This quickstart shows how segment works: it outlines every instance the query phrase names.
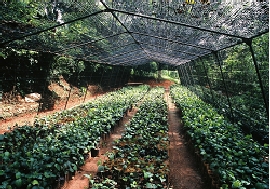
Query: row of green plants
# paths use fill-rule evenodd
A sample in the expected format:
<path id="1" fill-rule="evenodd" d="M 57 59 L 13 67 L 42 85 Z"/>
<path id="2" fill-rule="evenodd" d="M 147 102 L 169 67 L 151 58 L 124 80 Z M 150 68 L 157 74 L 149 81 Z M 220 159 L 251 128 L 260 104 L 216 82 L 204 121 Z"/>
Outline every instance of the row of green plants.
<path id="1" fill-rule="evenodd" d="M 141 94 L 141 90 L 143 90 L 143 93 L 148 90 L 149 90 L 149 86 L 143 85 L 136 88 L 130 87 L 126 87 L 116 91 L 107 93 L 97 98 L 93 101 L 71 108 L 73 109 L 66 110 L 41 118 L 35 120 L 35 124 L 48 125 L 63 125 L 63 124 L 76 122 L 76 120 L 82 117 L 89 116 L 91 113 L 91 121 L 96 123 L 97 122 L 102 122 L 108 120 L 113 120 L 112 116 L 107 113 L 114 112 L 114 117 L 123 117 L 127 109 L 131 108 L 131 104 L 135 105 L 143 97 Z M 121 96 L 121 100 L 118 100 L 120 94 Z M 135 92 L 130 92 L 130 90 L 135 90 Z M 102 115 L 103 119 L 100 118 Z M 98 118 L 98 120 L 95 119 Z"/>
<path id="2" fill-rule="evenodd" d="M 199 97 L 208 102 L 212 104 L 219 109 L 219 112 L 224 114 L 231 119 L 233 119 L 240 126 L 241 126 L 244 131 L 248 133 L 252 133 L 254 135 L 259 135 L 258 140 L 261 141 L 268 141 L 268 132 L 269 128 L 268 124 L 269 120 L 266 111 L 264 103 L 261 99 L 257 99 L 260 97 L 253 98 L 251 94 L 242 94 L 235 96 L 228 97 L 232 106 L 231 108 L 228 104 L 228 101 L 226 95 L 222 95 L 218 92 L 202 86 L 195 85 L 193 86 L 189 86 L 189 89 L 196 93 Z M 233 115 L 231 114 L 231 110 L 233 111 Z M 213 98 L 211 97 L 213 93 Z"/>
<path id="3" fill-rule="evenodd" d="M 92 178 L 89 176 L 91 188 L 134 188 L 138 189 L 143 188 L 165 188 L 168 184 L 169 167 L 168 162 L 168 157 L 169 141 L 168 134 L 167 113 L 168 115 L 167 105 L 164 99 L 165 88 L 157 87 L 152 89 L 145 97 L 139 107 L 139 111 L 134 115 L 129 124 L 126 125 L 125 132 L 123 133 L 121 138 L 114 141 L 113 149 L 114 150 L 106 153 L 107 157 L 105 161 L 98 167 L 98 175 L 99 180 Z"/>
<path id="4" fill-rule="evenodd" d="M 34 126 L 29 126 L 17 127 L 1 136 L 1 147 L 5 153 L 1 154 L 0 180 L 2 181 L 0 187 L 11 189 L 21 189 L 25 188 L 30 189 L 38 188 L 43 189 L 59 188 L 74 175 L 78 168 L 84 164 L 86 159 L 90 156 L 96 156 L 99 150 L 101 138 L 106 132 L 110 132 L 133 104 L 140 100 L 148 90 L 149 86 L 142 86 L 138 87 L 128 87 L 112 92 L 108 93 L 96 100 L 84 105 L 79 106 L 71 110 L 38 120 Z M 59 122 L 59 120 L 66 120 L 63 122 Z M 69 118 L 75 118 L 72 120 Z"/>
<path id="5" fill-rule="evenodd" d="M 179 85 L 172 85 L 170 94 L 176 104 L 182 111 L 182 117 L 186 136 L 194 150 L 199 160 L 207 172 L 215 188 L 224 189 L 233 188 L 246 189 L 263 189 L 268 188 L 269 180 L 269 173 L 268 169 L 269 165 L 268 158 L 268 144 L 262 145 L 252 139 L 252 135 L 244 135 L 238 124 L 233 124 L 226 120 L 224 116 L 218 113 L 215 108 L 201 100 L 196 94 L 184 87 Z"/>

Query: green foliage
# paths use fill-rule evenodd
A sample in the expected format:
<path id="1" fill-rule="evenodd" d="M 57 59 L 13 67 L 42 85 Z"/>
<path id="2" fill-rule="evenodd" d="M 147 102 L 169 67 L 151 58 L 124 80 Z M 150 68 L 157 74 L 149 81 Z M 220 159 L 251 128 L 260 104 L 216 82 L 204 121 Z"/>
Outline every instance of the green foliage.
<path id="1" fill-rule="evenodd" d="M 33 18 L 37 15 L 37 12 L 35 4 L 32 4 L 28 5 L 22 2 L 18 2 L 16 3 L 8 3 L 2 6 L 1 7 L 2 16 L 4 20 L 10 20 L 17 21 L 25 23 L 31 23 Z"/>
<path id="2" fill-rule="evenodd" d="M 269 95 L 269 33 L 268 33 L 258 37 L 254 38 L 252 44 L 254 49 L 255 55 L 256 60 L 259 66 L 259 70 L 261 75 L 264 88 L 266 97 L 270 96 Z M 269 98 L 268 101 L 269 103 Z"/>
<path id="3" fill-rule="evenodd" d="M 72 75 L 76 75 L 85 70 L 85 65 L 83 61 L 76 61 L 72 58 L 66 57 L 56 57 L 55 60 L 52 65 L 51 71 L 52 73 L 50 74 L 58 76 L 62 75 L 68 78 L 72 76 Z"/>
<path id="4" fill-rule="evenodd" d="M 261 90 L 260 89 L 258 78 L 252 58 L 249 46 L 245 44 L 238 45 L 220 52 L 221 63 L 221 67 L 225 81 L 225 85 L 227 86 L 228 92 L 237 94 L 249 91 L 255 96 L 260 94 L 256 93 Z M 224 85 L 220 69 L 219 64 L 215 57 L 211 56 L 208 56 L 188 65 L 190 68 L 185 69 L 185 72 L 191 76 L 193 81 L 192 84 L 199 84 L 204 86 L 209 85 L 216 90 L 224 90 Z M 266 34 L 261 36 L 254 39 L 252 44 L 254 49 L 256 61 L 257 61 L 265 88 L 267 90 L 266 95 L 267 97 L 268 91 L 268 72 L 269 58 L 268 54 L 269 48 L 269 43 L 268 34 Z M 210 80 L 210 84 L 208 81 L 207 76 Z"/>
<path id="5" fill-rule="evenodd" d="M 197 94 L 200 98 L 209 103 L 215 106 L 220 113 L 227 116 L 227 117 L 232 119 L 239 125 L 248 133 L 252 133 L 257 136 L 255 140 L 261 141 L 265 141 L 268 137 L 268 132 L 269 128 L 268 124 L 268 120 L 265 109 L 264 103 L 260 96 L 255 96 L 249 92 L 229 97 L 232 107 L 228 106 L 228 101 L 227 97 L 219 92 L 209 89 L 209 88 L 197 85 L 188 86 L 189 90 L 190 90 Z M 232 117 L 231 110 L 232 110 L 234 117 Z M 213 99 L 212 97 L 213 94 Z"/>
<path id="6" fill-rule="evenodd" d="M 165 89 L 161 87 L 155 87 L 148 91 L 141 100 L 139 110 L 126 127 L 125 132 L 121 134 L 123 136 L 114 142 L 115 144 L 113 147 L 114 151 L 106 153 L 108 159 L 103 162 L 102 168 L 113 174 L 115 170 L 125 171 L 125 177 L 121 178 L 117 176 L 113 179 L 120 185 L 116 188 L 124 188 L 128 187 L 135 188 L 152 188 L 158 186 L 157 188 L 165 188 L 166 183 L 168 183 L 168 177 L 169 167 L 165 162 L 168 158 L 169 143 L 168 138 L 169 138 L 168 134 L 167 115 L 168 108 L 164 98 L 164 93 Z M 99 186 L 103 186 L 101 182 Z M 111 162 L 108 166 L 108 161 Z M 138 183 L 137 180 L 141 180 Z"/>
<path id="7" fill-rule="evenodd" d="M 182 84 L 186 85 L 191 90 L 197 94 L 202 99 L 218 108 L 219 112 L 223 114 L 240 125 L 248 133 L 253 133 L 257 140 L 262 141 L 267 140 L 268 132 L 268 118 L 262 92 L 259 82 L 258 75 L 255 69 L 254 63 L 252 59 L 250 48 L 248 45 L 243 43 L 220 52 L 220 63 L 214 55 L 205 57 L 199 60 L 182 65 L 179 66 L 179 70 Z M 255 58 L 258 65 L 267 102 L 269 102 L 269 86 L 269 62 L 268 57 L 269 44 L 268 33 L 254 39 L 252 45 L 255 54 Z"/>
<path id="8" fill-rule="evenodd" d="M 156 73 L 158 69 L 158 64 L 155 62 L 148 62 L 150 63 L 134 66 L 133 67 L 133 74 L 137 76 L 147 77 L 148 76 L 155 76 Z"/>
<path id="9" fill-rule="evenodd" d="M 122 117 L 131 105 L 139 100 L 147 90 L 148 86 L 143 86 L 136 88 L 127 87 L 107 94 L 93 102 L 74 108 L 70 111 L 66 111 L 36 120 L 36 126 L 26 126 L 15 128 L 1 136 L 3 152 L 2 159 L 2 163 L 0 166 L 0 175 L 3 181 L 0 185 L 1 188 L 51 188 L 61 180 L 67 172 L 73 173 L 77 171 L 78 167 L 83 165 L 88 154 L 93 149 L 99 148 L 100 136 L 104 133 L 110 132 L 111 127 L 115 126 L 116 122 Z"/>
<path id="10" fill-rule="evenodd" d="M 52 5 L 50 4 L 43 4 L 35 2 L 26 1 L 22 2 L 18 2 L 6 3 L 1 6 L 1 11 L 3 14 L 3 20 L 13 22 L 19 26 L 11 29 L 13 33 L 26 33 L 52 28 L 48 31 L 42 32 L 33 36 L 27 37 L 22 40 L 13 41 L 14 44 L 21 45 L 25 45 L 30 48 L 36 49 L 37 48 L 44 50 L 45 49 L 50 51 L 54 50 L 58 52 L 60 50 L 62 54 L 70 57 L 79 58 L 87 56 L 92 61 L 97 61 L 98 57 L 98 53 L 110 53 L 112 48 L 107 39 L 104 39 L 103 33 L 109 28 L 109 22 L 104 21 L 108 18 L 103 17 L 79 20 L 64 25 L 53 28 L 51 27 L 58 24 L 56 12 L 50 12 L 56 7 L 47 7 Z M 82 7 L 69 5 L 64 3 L 59 7 L 62 11 L 62 19 L 64 22 L 76 19 L 76 18 L 83 17 L 87 14 L 96 10 L 92 0 L 89 7 L 85 5 L 82 11 Z M 6 36 L 6 40 L 13 37 L 9 31 L 3 30 L 7 32 L 2 35 Z M 17 38 L 21 36 L 13 36 Z M 82 45 L 84 43 L 87 45 Z M 44 10 L 47 9 L 47 12 Z"/>
<path id="11" fill-rule="evenodd" d="M 2 85 L 4 92 L 10 92 L 16 85 L 16 92 L 19 92 L 24 98 L 24 94 L 32 92 L 36 92 L 41 93 L 43 92 L 44 81 L 46 81 L 47 70 L 49 69 L 50 63 L 52 59 L 51 55 L 47 53 L 43 53 L 24 49 L 16 49 L 7 47 L 2 49 L 3 55 L 4 53 L 5 58 L 1 60 L 4 69 L 0 71 L 2 75 L 4 81 Z M 36 79 L 38 78 L 44 78 L 42 79 Z"/>
<path id="12" fill-rule="evenodd" d="M 268 186 L 269 182 L 268 178 L 269 176 L 269 172 L 268 168 L 269 164 L 267 159 L 268 155 L 268 147 L 259 144 L 253 140 L 251 135 L 244 135 L 238 125 L 231 123 L 220 114 L 216 112 L 215 108 L 201 100 L 196 94 L 188 90 L 187 88 L 175 85 L 171 87 L 171 91 L 170 95 L 173 97 L 174 101 L 183 111 L 183 117 L 184 127 L 188 137 L 192 140 L 193 145 L 199 149 L 195 152 L 200 154 L 201 159 L 209 163 L 210 169 L 217 174 L 223 189 L 224 188 L 258 188 L 258 186 Z"/>

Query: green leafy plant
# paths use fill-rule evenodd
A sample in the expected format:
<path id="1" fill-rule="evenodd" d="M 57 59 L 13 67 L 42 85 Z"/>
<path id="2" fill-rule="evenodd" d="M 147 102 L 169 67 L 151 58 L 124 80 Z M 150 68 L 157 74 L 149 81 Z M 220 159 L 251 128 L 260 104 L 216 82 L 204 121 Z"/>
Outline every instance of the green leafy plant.
<path id="1" fill-rule="evenodd" d="M 152 88 L 143 98 L 139 106 L 139 110 L 133 117 L 128 125 L 126 125 L 126 129 L 121 138 L 115 141 L 114 142 L 113 152 L 106 152 L 107 160 L 103 162 L 103 168 L 107 169 L 107 174 L 112 175 L 117 175 L 122 172 L 125 172 L 125 177 L 115 176 L 114 179 L 119 184 L 119 188 L 123 188 L 127 187 L 134 188 L 157 187 L 166 186 L 168 179 L 169 167 L 164 163 L 168 158 L 168 148 L 169 144 L 167 130 L 168 132 L 167 117 L 167 104 L 166 104 L 163 96 L 164 92 L 164 88 Z"/>
<path id="2" fill-rule="evenodd" d="M 29 188 L 33 187 L 38 188 L 52 188 L 65 179 L 69 179 L 77 171 L 78 167 L 83 165 L 85 161 L 92 149 L 98 150 L 102 134 L 110 131 L 112 124 L 116 124 L 115 120 L 120 119 L 128 109 L 130 105 L 140 99 L 143 94 L 147 91 L 148 87 L 142 86 L 135 88 L 124 88 L 121 90 L 113 92 L 103 96 L 97 100 L 86 105 L 77 107 L 70 111 L 65 111 L 49 117 L 42 118 L 41 120 L 37 120 L 35 126 L 30 126 L 16 127 L 11 131 L 4 134 L 3 139 L 3 162 L 0 168 L 3 181 L 0 186 L 6 188 Z M 70 117 L 75 117 L 76 119 L 63 122 L 59 125 L 58 120 L 68 119 Z M 104 114 L 111 119 L 104 119 Z M 83 113 L 83 117 L 79 116 Z"/>
<path id="3" fill-rule="evenodd" d="M 200 154 L 199 157 L 204 161 L 209 163 L 209 169 L 213 172 L 217 174 L 220 182 L 220 186 L 224 188 L 256 188 L 256 184 L 261 185 L 268 185 L 267 175 L 269 175 L 268 168 L 269 163 L 265 157 L 268 157 L 268 145 L 265 146 L 261 145 L 253 140 L 251 135 L 244 135 L 240 127 L 236 124 L 232 124 L 216 111 L 215 108 L 199 99 L 195 94 L 184 87 L 176 85 L 171 87 L 171 94 L 170 94 L 176 103 L 183 111 L 183 117 L 184 127 L 186 131 L 186 136 L 191 140 L 195 153 Z"/>

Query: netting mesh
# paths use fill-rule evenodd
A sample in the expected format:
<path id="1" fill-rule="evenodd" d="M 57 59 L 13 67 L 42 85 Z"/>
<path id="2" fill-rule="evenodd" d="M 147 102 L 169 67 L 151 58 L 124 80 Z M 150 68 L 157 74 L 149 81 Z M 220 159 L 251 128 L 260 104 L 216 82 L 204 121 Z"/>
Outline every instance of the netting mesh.
<path id="1" fill-rule="evenodd" d="M 186 86 L 204 100 L 212 104 L 223 114 L 227 115 L 227 117 L 235 123 L 239 124 L 248 133 L 252 133 L 259 138 L 263 138 L 268 136 L 268 116 L 269 92 L 268 88 L 269 84 L 268 68 L 269 64 L 268 59 L 268 54 L 264 52 L 265 58 L 258 59 L 260 77 L 256 71 L 248 45 L 241 45 L 220 52 L 179 66 L 178 69 L 181 79 L 182 84 Z M 233 54 L 237 54 L 238 59 L 232 59 Z M 260 45 L 262 45 L 266 45 L 265 41 L 260 41 Z M 259 78 L 262 80 L 261 85 Z M 257 136 L 259 132 L 261 135 Z M 254 48 L 258 48 L 255 45 Z"/>
<path id="2" fill-rule="evenodd" d="M 268 3 L 200 3 L 186 3 L 178 1 L 155 2 L 151 1 L 133 1 L 116 0 L 107 2 L 91 1 L 87 3 L 76 2 L 68 3 L 1 3 L 1 28 L 0 43 L 1 51 L 16 49 L 34 50 L 43 53 L 43 57 L 38 57 L 37 61 L 44 62 L 44 66 L 36 69 L 54 69 L 50 64 L 51 59 L 44 55 L 44 53 L 53 56 L 63 56 L 94 64 L 109 65 L 109 68 L 101 67 L 94 73 L 91 66 L 86 67 L 84 72 L 75 73 L 79 70 L 73 70 L 74 74 L 68 79 L 76 85 L 83 81 L 85 86 L 92 81 L 109 86 L 117 86 L 125 84 L 128 80 L 131 67 L 144 64 L 153 61 L 174 66 L 179 72 L 182 84 L 187 86 L 198 94 L 205 100 L 213 104 L 234 121 L 243 126 L 252 125 L 249 131 L 258 130 L 265 133 L 268 129 L 268 84 L 268 65 L 268 40 L 260 36 L 269 32 L 269 17 Z M 20 57 L 13 57 L 14 62 L 6 67 L 5 79 L 12 75 L 9 80 L 16 84 L 18 78 L 25 78 L 30 81 L 40 80 L 39 85 L 47 73 L 33 75 L 29 65 L 21 69 L 21 73 L 16 66 L 15 60 L 21 63 L 27 61 Z M 68 60 L 66 64 L 68 68 L 76 63 Z"/>
<path id="3" fill-rule="evenodd" d="M 2 20 L 3 25 L 0 40 L 3 47 L 7 46 L 40 51 L 45 51 L 58 54 L 62 54 L 84 59 L 88 61 L 100 61 L 101 63 L 130 65 L 142 64 L 151 61 L 159 61 L 163 63 L 175 65 L 182 64 L 206 55 L 213 52 L 242 43 L 242 39 L 252 38 L 262 34 L 268 32 L 268 3 L 246 3 L 234 4 L 216 3 L 206 4 L 196 3 L 198 4 L 173 3 L 125 2 L 117 0 L 109 3 L 92 2 L 84 3 L 34 3 L 27 6 L 23 4 L 19 6 L 23 13 L 20 15 L 13 5 L 5 4 L 1 7 L 3 15 Z M 14 16 L 10 17 L 10 11 L 14 11 Z M 20 16 L 25 16 L 22 20 Z"/>

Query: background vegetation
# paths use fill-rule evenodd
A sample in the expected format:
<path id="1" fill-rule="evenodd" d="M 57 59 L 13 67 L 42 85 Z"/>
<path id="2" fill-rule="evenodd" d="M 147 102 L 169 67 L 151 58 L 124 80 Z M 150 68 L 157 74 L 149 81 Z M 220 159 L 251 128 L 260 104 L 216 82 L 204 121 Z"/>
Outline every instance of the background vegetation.
<path id="1" fill-rule="evenodd" d="M 0 91 L 7 92 L 14 89 L 23 96 L 27 93 L 34 92 L 51 95 L 47 87 L 51 80 L 57 80 L 59 76 L 63 76 L 70 84 L 79 88 L 86 87 L 90 84 L 95 84 L 110 88 L 124 86 L 130 77 L 135 80 L 146 77 L 151 77 L 157 80 L 163 77 L 172 79 L 180 82 L 194 91 L 204 100 L 212 104 L 234 122 L 242 126 L 245 131 L 255 136 L 258 132 L 263 133 L 263 137 L 260 135 L 256 138 L 264 138 L 268 133 L 269 73 L 269 35 L 265 34 L 254 39 L 252 44 L 259 70 L 255 69 L 249 46 L 244 43 L 218 53 L 219 60 L 215 54 L 208 55 L 197 60 L 176 67 L 153 62 L 147 64 L 132 66 L 109 65 L 101 59 L 103 54 L 107 55 L 111 53 L 110 49 L 116 48 L 106 38 L 111 27 L 110 22 L 106 22 L 106 15 L 92 17 L 86 20 L 73 22 L 57 27 L 51 27 L 83 16 L 100 9 L 92 0 L 86 10 L 82 11 L 80 6 L 67 6 L 60 3 L 58 7 L 62 13 L 60 17 L 57 9 L 46 4 L 32 3 L 28 4 L 20 2 L 16 3 L 2 3 L 0 9 L 4 24 L 1 40 L 2 44 L 9 43 L 8 47 L 3 44 L 0 48 L 0 58 L 1 66 L 0 80 L 2 84 Z M 34 36 L 22 38 L 24 40 L 15 40 L 23 33 L 27 34 L 44 29 L 51 28 Z M 43 44 L 42 49 L 34 51 L 30 49 L 39 49 L 39 44 Z M 23 43 L 26 48 L 19 48 Z M 87 62 L 83 57 L 90 57 Z M 263 87 L 260 86 L 260 77 Z M 262 93 L 266 99 L 265 103 Z"/>
<path id="2" fill-rule="evenodd" d="M 269 35 L 266 34 L 254 39 L 252 44 L 255 54 L 255 58 L 258 65 L 258 72 L 257 73 L 252 59 L 251 52 L 248 45 L 242 44 L 225 50 L 219 53 L 218 57 L 214 55 L 208 56 L 193 62 L 179 66 L 179 71 L 182 84 L 187 86 L 204 100 L 218 108 L 220 112 L 224 114 L 235 123 L 239 124 L 246 133 L 252 133 L 254 137 L 261 141 L 268 142 L 268 125 L 269 83 Z M 259 72 L 262 83 L 262 87 L 261 89 L 258 73 Z M 266 97 L 266 105 L 263 98 L 263 97 Z"/>

